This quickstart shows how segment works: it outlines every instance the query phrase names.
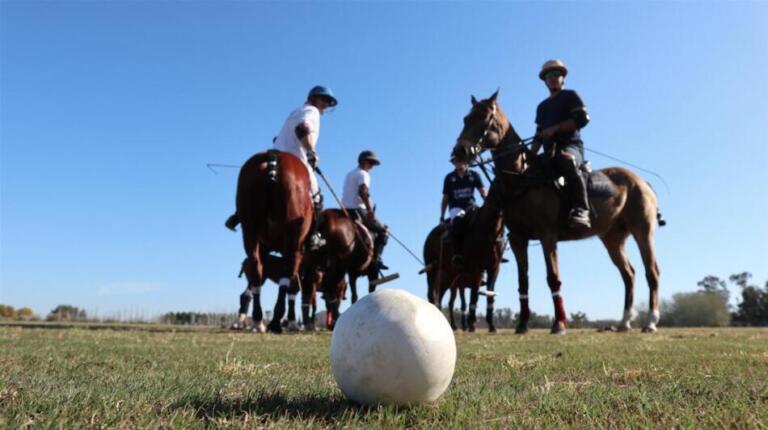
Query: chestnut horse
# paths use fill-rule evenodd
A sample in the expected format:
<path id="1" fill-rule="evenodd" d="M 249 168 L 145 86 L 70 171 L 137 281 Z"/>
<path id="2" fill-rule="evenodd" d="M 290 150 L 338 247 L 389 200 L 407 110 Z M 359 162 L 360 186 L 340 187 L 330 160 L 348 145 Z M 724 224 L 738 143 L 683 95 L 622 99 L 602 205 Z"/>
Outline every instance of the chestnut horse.
<path id="1" fill-rule="evenodd" d="M 287 296 L 289 303 L 288 321 L 295 323 L 295 314 L 293 310 L 296 295 L 300 289 L 299 269 L 303 258 L 303 244 L 310 228 L 313 214 L 313 206 L 311 201 L 309 175 L 303 163 L 293 155 L 284 152 L 268 151 L 252 156 L 242 167 L 239 174 L 236 199 L 237 213 L 241 221 L 243 242 L 246 256 L 254 262 L 254 273 L 256 284 L 262 283 L 264 278 L 263 256 L 272 252 L 278 252 L 286 262 L 279 276 L 279 290 L 272 320 L 266 328 L 270 331 L 279 333 L 283 331 L 280 322 L 285 313 Z M 276 172 L 272 172 L 274 179 L 269 179 L 268 162 L 276 163 Z"/>
<path id="2" fill-rule="evenodd" d="M 443 239 L 448 224 L 441 224 L 432 229 L 425 242 L 423 253 L 426 266 L 428 288 L 427 297 L 429 301 L 440 309 L 443 295 L 449 289 L 451 293 L 449 300 L 449 318 L 451 326 L 455 331 L 454 306 L 457 290 L 461 297 L 462 329 L 468 328 L 470 332 L 475 332 L 476 310 L 483 272 L 487 273 L 487 297 L 486 320 L 490 332 L 496 331 L 493 319 L 495 298 L 493 293 L 504 249 L 502 239 L 503 227 L 501 210 L 485 204 L 483 206 L 467 213 L 465 238 L 463 246 L 464 265 L 463 270 L 458 270 L 451 264 L 452 246 Z M 469 318 L 467 320 L 464 288 L 470 288 Z"/>
<path id="3" fill-rule="evenodd" d="M 339 315 L 340 302 L 344 296 L 346 288 L 345 276 L 348 276 L 352 291 L 352 302 L 357 301 L 356 282 L 357 278 L 364 274 L 368 275 L 369 281 L 376 279 L 378 273 L 369 273 L 373 255 L 373 241 L 368 229 L 359 222 L 354 221 L 348 217 L 340 209 L 328 209 L 323 212 L 320 230 L 326 241 L 326 245 L 317 251 L 307 255 L 307 265 L 313 267 L 323 267 L 324 274 L 319 288 L 323 293 L 326 304 L 327 317 L 326 327 L 332 330 Z M 314 292 L 308 289 L 302 292 L 304 297 Z M 368 287 L 371 292 L 374 287 Z M 305 306 L 303 312 L 308 311 Z M 304 320 L 308 318 L 304 313 Z"/>
<path id="4" fill-rule="evenodd" d="M 472 109 L 464 119 L 464 126 L 457 140 L 454 155 L 469 162 L 485 149 L 491 149 L 497 175 L 490 189 L 488 199 L 503 209 L 505 225 L 509 231 L 509 240 L 517 262 L 521 311 L 516 333 L 526 333 L 530 313 L 528 302 L 528 241 L 539 240 L 545 257 L 548 284 L 552 294 L 555 310 L 555 320 L 551 332 L 557 334 L 565 334 L 566 321 L 557 256 L 557 242 L 598 236 L 605 246 L 612 261 L 621 274 L 625 287 L 624 313 L 620 330 L 629 331 L 633 304 L 635 271 L 627 258 L 624 247 L 627 236 L 632 235 L 640 250 L 650 291 L 648 322 L 643 332 L 656 332 L 659 318 L 659 270 L 656 259 L 653 240 L 657 219 L 661 219 L 655 194 L 648 183 L 630 170 L 618 167 L 605 168 L 592 173 L 592 179 L 605 181 L 610 192 L 603 196 L 590 195 L 591 215 L 591 229 L 573 230 L 567 224 L 568 201 L 555 187 L 544 165 L 530 160 L 531 166 L 526 169 L 525 146 L 505 116 L 497 101 L 498 91 L 487 99 L 479 101 L 472 97 Z"/>

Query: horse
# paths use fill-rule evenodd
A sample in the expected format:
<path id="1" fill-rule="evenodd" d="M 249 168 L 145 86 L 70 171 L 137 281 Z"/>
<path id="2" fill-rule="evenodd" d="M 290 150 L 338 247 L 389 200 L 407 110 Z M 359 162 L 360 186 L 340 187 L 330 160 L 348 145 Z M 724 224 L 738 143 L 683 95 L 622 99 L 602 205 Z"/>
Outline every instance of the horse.
<path id="1" fill-rule="evenodd" d="M 286 262 L 279 276 L 279 291 L 271 322 L 266 326 L 270 332 L 282 333 L 281 320 L 285 313 L 287 296 L 289 304 L 288 321 L 295 323 L 294 307 L 296 294 L 300 289 L 299 269 L 304 255 L 303 244 L 311 225 L 313 213 L 313 207 L 310 194 L 310 183 L 309 174 L 301 161 L 291 154 L 277 151 L 267 151 L 252 156 L 241 168 L 239 173 L 236 198 L 237 213 L 240 218 L 244 250 L 247 257 L 253 261 L 255 281 L 258 285 L 264 278 L 264 269 L 262 256 L 272 252 L 279 252 Z"/>
<path id="2" fill-rule="evenodd" d="M 267 278 L 277 284 L 281 275 L 284 271 L 285 263 L 283 259 L 275 255 L 267 254 L 261 257 L 263 268 L 263 278 L 259 280 L 255 273 L 255 264 L 253 260 L 247 258 L 243 260 L 239 277 L 245 274 L 247 281 L 247 287 L 240 296 L 240 305 L 238 313 L 238 321 L 232 324 L 231 329 L 239 330 L 247 328 L 247 314 L 249 306 L 253 301 L 253 308 L 252 319 L 254 324 L 253 331 L 259 333 L 266 333 L 266 327 L 263 322 L 263 313 L 260 300 L 261 290 Z M 312 326 L 317 307 L 314 295 L 303 296 L 302 305 L 313 310 L 303 321 L 305 327 Z M 308 270 L 301 270 L 302 285 L 316 286 L 319 282 L 319 274 Z M 298 326 L 294 321 L 289 324 L 289 330 L 293 331 L 298 330 Z"/>
<path id="3" fill-rule="evenodd" d="M 495 285 L 504 249 L 504 245 L 501 239 L 503 231 L 502 215 L 500 210 L 489 205 L 485 205 L 467 214 L 465 239 L 463 245 L 464 265 L 463 270 L 459 270 L 451 263 L 452 246 L 444 240 L 447 224 L 441 224 L 432 229 L 425 241 L 423 252 L 426 268 L 428 289 L 426 298 L 440 309 L 442 298 L 446 291 L 450 289 L 449 308 L 449 318 L 452 329 L 456 330 L 454 315 L 454 304 L 458 289 L 461 302 L 461 321 L 463 330 L 475 331 L 476 310 L 483 273 L 487 273 L 487 297 L 486 320 L 490 332 L 496 332 L 494 320 Z M 469 315 L 467 319 L 464 287 L 470 288 L 470 298 Z"/>
<path id="4" fill-rule="evenodd" d="M 367 228 L 361 223 L 350 219 L 345 213 L 338 209 L 328 209 L 323 212 L 320 230 L 326 241 L 326 245 L 317 251 L 307 255 L 307 266 L 323 268 L 324 274 L 319 288 L 323 293 L 326 304 L 327 316 L 326 323 L 327 329 L 333 329 L 339 316 L 340 301 L 344 298 L 346 287 L 345 276 L 348 276 L 352 292 L 352 304 L 357 301 L 356 279 L 363 275 L 367 275 L 370 283 L 379 275 L 372 270 L 373 248 L 373 240 Z M 308 289 L 302 292 L 303 297 L 314 292 Z M 371 293 L 376 286 L 369 286 Z"/>
<path id="5" fill-rule="evenodd" d="M 627 238 L 631 234 L 640 249 L 650 293 L 648 320 L 642 332 L 656 332 L 659 318 L 659 271 L 654 248 L 654 235 L 657 224 L 664 225 L 654 191 L 646 181 L 628 169 L 613 167 L 598 170 L 591 173 L 591 180 L 607 184 L 608 194 L 600 196 L 590 195 L 591 225 L 589 229 L 573 230 L 567 223 L 568 204 L 565 196 L 556 189 L 545 165 L 531 158 L 527 168 L 525 146 L 497 103 L 498 90 L 490 97 L 479 102 L 472 95 L 470 112 L 464 119 L 464 126 L 454 147 L 454 153 L 460 160 L 473 161 L 483 150 L 491 150 L 497 175 L 489 191 L 488 199 L 503 210 L 505 224 L 509 232 L 509 241 L 517 262 L 521 311 L 516 333 L 526 333 L 530 313 L 528 302 L 528 241 L 540 240 L 546 263 L 547 282 L 551 292 L 555 309 L 555 320 L 551 330 L 552 334 L 566 334 L 566 320 L 557 255 L 557 242 L 597 236 L 601 239 L 614 265 L 618 268 L 625 286 L 624 311 L 620 330 L 629 332 L 633 306 L 635 270 L 628 260 L 624 247 Z"/>

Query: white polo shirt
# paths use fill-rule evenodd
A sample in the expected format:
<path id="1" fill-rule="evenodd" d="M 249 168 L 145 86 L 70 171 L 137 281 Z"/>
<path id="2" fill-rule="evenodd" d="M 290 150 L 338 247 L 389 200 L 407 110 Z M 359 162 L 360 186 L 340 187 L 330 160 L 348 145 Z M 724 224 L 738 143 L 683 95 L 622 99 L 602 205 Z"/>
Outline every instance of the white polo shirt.
<path id="1" fill-rule="evenodd" d="M 309 104 L 305 104 L 290 113 L 283 126 L 274 143 L 274 148 L 280 151 L 288 152 L 294 155 L 306 164 L 308 163 L 306 153 L 300 141 L 296 135 L 295 130 L 298 125 L 303 123 L 307 125 L 311 134 L 314 138 L 314 142 L 318 142 L 320 127 L 320 112 L 316 107 Z"/>
<path id="2" fill-rule="evenodd" d="M 359 166 L 358 167 L 349 172 L 346 176 L 343 189 L 342 202 L 345 207 L 349 209 L 367 209 L 359 195 L 359 191 L 360 185 L 365 184 L 370 190 L 370 174 Z"/>

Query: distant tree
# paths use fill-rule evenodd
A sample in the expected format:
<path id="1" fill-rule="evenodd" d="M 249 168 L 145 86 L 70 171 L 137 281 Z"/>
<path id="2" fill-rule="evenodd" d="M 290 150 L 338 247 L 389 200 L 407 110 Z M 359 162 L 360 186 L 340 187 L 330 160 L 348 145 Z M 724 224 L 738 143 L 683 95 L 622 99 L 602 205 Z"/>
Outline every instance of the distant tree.
<path id="1" fill-rule="evenodd" d="M 87 317 L 86 311 L 71 305 L 60 305 L 53 309 L 46 319 L 50 321 L 85 321 Z"/>
<path id="2" fill-rule="evenodd" d="M 575 328 L 583 328 L 587 326 L 589 322 L 586 314 L 582 312 L 570 313 L 570 318 L 568 323 L 570 327 Z"/>
<path id="3" fill-rule="evenodd" d="M 741 298 L 733 315 L 733 319 L 736 324 L 751 326 L 768 326 L 768 281 L 763 288 L 749 283 L 749 279 L 753 276 L 748 272 L 741 273 L 732 275 L 728 279 L 741 288 Z"/>
<path id="4" fill-rule="evenodd" d="M 515 327 L 516 323 L 516 316 L 510 308 L 501 308 L 494 311 L 494 321 L 495 325 L 499 328 L 510 328 Z"/>
<path id="5" fill-rule="evenodd" d="M 731 318 L 726 297 L 718 292 L 706 292 L 700 291 L 691 293 L 679 293 L 674 295 L 669 310 L 661 315 L 661 323 L 665 325 L 674 326 L 683 326 L 687 327 L 696 326 L 725 326 L 729 325 Z"/>
<path id="6" fill-rule="evenodd" d="M 0 304 L 0 319 L 13 319 L 16 317 L 16 313 L 15 309 L 11 306 L 2 304 Z"/>
<path id="7" fill-rule="evenodd" d="M 29 321 L 37 319 L 34 313 L 34 312 L 31 308 L 27 307 L 23 307 L 23 308 L 18 309 L 16 313 L 16 319 L 24 321 Z"/>
<path id="8" fill-rule="evenodd" d="M 730 293 L 727 288 L 726 281 L 722 280 L 718 277 L 710 275 L 708 275 L 696 284 L 700 287 L 699 291 L 707 293 L 719 294 L 724 296 L 727 302 L 730 296 Z"/>

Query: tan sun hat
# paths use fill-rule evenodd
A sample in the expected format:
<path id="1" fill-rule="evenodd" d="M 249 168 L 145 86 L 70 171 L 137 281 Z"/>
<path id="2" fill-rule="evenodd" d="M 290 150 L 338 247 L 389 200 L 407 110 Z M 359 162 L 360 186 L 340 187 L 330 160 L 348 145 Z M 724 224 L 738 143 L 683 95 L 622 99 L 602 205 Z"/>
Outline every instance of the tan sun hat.
<path id="1" fill-rule="evenodd" d="M 545 80 L 544 76 L 548 71 L 553 70 L 560 70 L 563 74 L 563 76 L 567 76 L 568 70 L 565 65 L 562 61 L 555 59 L 546 61 L 543 65 L 539 75 L 540 80 Z"/>

